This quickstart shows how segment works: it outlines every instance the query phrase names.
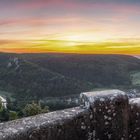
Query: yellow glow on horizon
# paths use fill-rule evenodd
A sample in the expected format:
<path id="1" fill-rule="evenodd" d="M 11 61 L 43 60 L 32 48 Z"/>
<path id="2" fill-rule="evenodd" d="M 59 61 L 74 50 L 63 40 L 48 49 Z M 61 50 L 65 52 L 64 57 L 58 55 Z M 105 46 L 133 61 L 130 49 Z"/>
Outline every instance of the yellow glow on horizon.
<path id="1" fill-rule="evenodd" d="M 80 41 L 83 38 L 79 38 L 79 41 L 69 41 L 72 39 L 72 40 L 77 39 L 77 36 L 72 36 L 68 39 L 70 40 L 31 40 L 21 41 L 19 40 L 13 41 L 14 40 L 10 41 L 11 40 L 1 42 L 0 49 L 1 52 L 5 52 L 24 53 L 48 53 L 46 52 L 53 53 L 70 53 L 89 54 L 133 54 L 137 55 L 140 54 L 140 41 L 118 41 L 114 42 L 116 41 L 92 42 Z"/>
<path id="2" fill-rule="evenodd" d="M 98 32 L 86 31 L 79 32 L 81 31 L 77 32 L 74 32 L 61 34 L 54 36 L 52 36 L 48 37 L 52 40 L 58 40 L 62 41 L 61 40 L 65 41 L 80 42 L 103 42 L 108 41 L 114 38 L 113 37 L 112 35 L 108 35 L 102 32 Z"/>

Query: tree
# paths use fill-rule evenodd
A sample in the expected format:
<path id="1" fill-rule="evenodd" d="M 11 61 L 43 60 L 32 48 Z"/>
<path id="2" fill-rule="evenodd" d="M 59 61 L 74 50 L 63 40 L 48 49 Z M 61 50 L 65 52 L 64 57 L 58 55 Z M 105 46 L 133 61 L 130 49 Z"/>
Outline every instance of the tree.
<path id="1" fill-rule="evenodd" d="M 34 102 L 30 103 L 32 104 L 27 104 L 23 110 L 24 111 L 22 111 L 24 116 L 31 116 L 36 115 L 42 113 L 48 113 L 49 112 L 49 108 L 46 106 L 45 105 L 42 109 L 41 105 Z"/>
<path id="2" fill-rule="evenodd" d="M 12 104 L 10 97 L 6 97 L 7 105 L 7 109 L 11 109 L 13 105 Z"/>
<path id="3" fill-rule="evenodd" d="M 18 115 L 17 112 L 13 111 L 9 111 L 9 119 L 12 120 L 18 119 Z"/>
<path id="4" fill-rule="evenodd" d="M 46 106 L 41 110 L 41 113 L 48 113 L 49 112 L 49 108 L 50 107 Z"/>
<path id="5" fill-rule="evenodd" d="M 9 110 L 8 110 L 4 108 L 3 108 L 0 113 L 0 121 L 8 121 L 9 119 Z"/>
<path id="6" fill-rule="evenodd" d="M 0 98 L 0 110 L 2 110 L 2 102 Z"/>
<path id="7" fill-rule="evenodd" d="M 23 110 L 24 117 L 25 116 L 31 116 L 35 115 L 40 114 L 42 110 L 40 105 L 37 104 L 33 102 L 32 104 L 27 104 Z"/>

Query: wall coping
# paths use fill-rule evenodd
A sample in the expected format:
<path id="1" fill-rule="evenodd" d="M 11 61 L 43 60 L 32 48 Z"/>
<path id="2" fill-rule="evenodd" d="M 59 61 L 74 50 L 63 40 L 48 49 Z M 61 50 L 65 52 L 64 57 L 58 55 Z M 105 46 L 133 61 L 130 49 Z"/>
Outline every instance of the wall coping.
<path id="1" fill-rule="evenodd" d="M 47 140 L 56 140 L 57 135 L 59 136 L 58 140 L 89 140 L 96 139 L 96 134 L 98 132 L 97 137 L 101 139 L 105 136 L 102 132 L 106 131 L 108 138 L 112 138 L 116 140 L 123 138 L 123 140 L 128 140 L 128 127 L 129 121 L 128 123 L 129 111 L 129 106 L 136 104 L 139 108 L 140 102 L 140 98 L 128 99 L 127 95 L 122 91 L 114 89 L 116 90 L 110 90 L 90 92 L 82 93 L 80 95 L 81 101 L 81 105 L 82 106 L 63 110 L 47 113 L 20 119 L 3 123 L 0 123 L 0 140 Z M 62 126 L 63 132 L 60 129 Z M 99 125 L 103 125 L 100 127 L 99 129 Z M 118 127 L 115 129 L 113 128 Z"/>
<path id="2" fill-rule="evenodd" d="M 10 134 L 11 138 L 16 134 L 17 135 L 24 135 L 25 131 L 30 132 L 30 130 L 35 129 L 41 129 L 39 128 L 48 125 L 48 126 L 50 125 L 63 124 L 66 120 L 68 121 L 74 119 L 76 117 L 77 117 L 84 112 L 86 112 L 86 110 L 80 107 L 76 107 L 76 108 L 67 109 L 59 111 L 52 112 L 44 114 L 40 114 L 35 116 L 28 117 L 7 122 L 3 123 L 0 123 L 0 140 L 3 138 L 4 139 L 8 138 Z"/>

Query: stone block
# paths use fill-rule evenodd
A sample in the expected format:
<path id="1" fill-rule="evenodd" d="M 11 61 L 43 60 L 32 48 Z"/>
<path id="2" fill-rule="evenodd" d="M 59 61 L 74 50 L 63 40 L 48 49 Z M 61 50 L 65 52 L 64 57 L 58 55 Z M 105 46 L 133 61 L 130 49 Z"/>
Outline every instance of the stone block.
<path id="1" fill-rule="evenodd" d="M 140 138 L 140 98 L 132 98 L 134 99 L 130 99 L 129 102 L 129 134 L 128 132 L 129 136 L 129 139 L 132 140 L 139 140 Z"/>
<path id="2" fill-rule="evenodd" d="M 128 136 L 128 98 L 125 93 L 119 90 L 104 90 L 106 91 L 101 91 L 91 92 L 81 93 L 81 96 L 80 94 L 82 104 L 88 109 L 92 111 L 92 117 L 91 115 L 92 121 L 92 125 L 93 127 L 91 133 L 90 131 L 91 139 L 98 140 L 127 140 Z"/>

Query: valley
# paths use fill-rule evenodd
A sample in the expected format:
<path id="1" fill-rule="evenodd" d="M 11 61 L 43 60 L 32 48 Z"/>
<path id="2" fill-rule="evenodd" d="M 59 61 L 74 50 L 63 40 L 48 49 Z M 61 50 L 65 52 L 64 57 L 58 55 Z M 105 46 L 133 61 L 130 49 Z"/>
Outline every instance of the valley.
<path id="1" fill-rule="evenodd" d="M 0 53 L 0 95 L 6 98 L 10 98 L 10 101 L 17 105 L 19 110 L 24 107 L 26 103 L 31 103 L 32 101 L 39 102 L 50 107 L 50 111 L 67 108 L 79 105 L 79 93 L 89 91 L 96 90 L 117 88 L 122 90 L 131 89 L 139 89 L 140 85 L 140 80 L 139 82 L 140 74 L 140 59 L 135 58 L 137 57 L 122 55 L 91 55 L 69 54 L 16 54 Z"/>

